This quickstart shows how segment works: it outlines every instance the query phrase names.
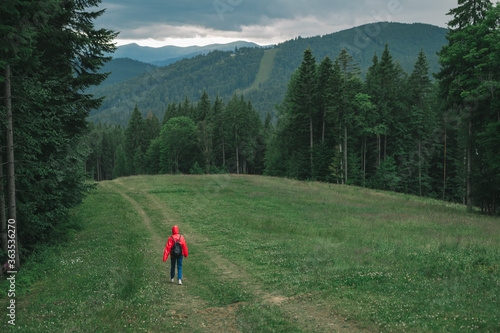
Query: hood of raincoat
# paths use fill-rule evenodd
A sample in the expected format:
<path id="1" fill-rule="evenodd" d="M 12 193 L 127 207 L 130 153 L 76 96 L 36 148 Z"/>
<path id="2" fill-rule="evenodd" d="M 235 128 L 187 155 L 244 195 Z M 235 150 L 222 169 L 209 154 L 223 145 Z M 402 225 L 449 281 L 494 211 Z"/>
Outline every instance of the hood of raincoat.
<path id="1" fill-rule="evenodd" d="M 175 235 L 179 233 L 179 229 L 178 226 L 174 225 L 172 228 L 172 235 Z"/>

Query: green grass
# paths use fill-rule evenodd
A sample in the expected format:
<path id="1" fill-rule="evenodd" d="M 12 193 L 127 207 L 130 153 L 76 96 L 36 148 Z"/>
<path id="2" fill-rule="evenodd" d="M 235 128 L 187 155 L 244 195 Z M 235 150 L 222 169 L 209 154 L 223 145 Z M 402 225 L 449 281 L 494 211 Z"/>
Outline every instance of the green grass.
<path id="1" fill-rule="evenodd" d="M 254 81 L 251 86 L 241 93 L 252 90 L 258 89 L 260 84 L 268 80 L 274 67 L 274 60 L 278 49 L 269 49 L 264 51 L 264 54 L 261 60 L 259 70 Z"/>
<path id="2" fill-rule="evenodd" d="M 17 276 L 16 328 L 21 331 L 139 331 L 162 332 L 174 327 L 187 332 L 219 331 L 229 328 L 245 332 L 321 332 L 333 327 L 354 331 L 358 328 L 383 332 L 500 331 L 500 222 L 498 218 L 467 214 L 463 207 L 427 199 L 354 187 L 263 177 L 227 175 L 207 176 L 157 176 L 131 177 L 101 184 L 74 213 L 74 219 L 83 227 L 66 246 L 50 250 L 42 257 L 27 264 Z M 163 247 L 175 222 L 187 239 L 190 254 L 184 263 L 184 286 L 167 284 L 169 264 L 161 261 Z M 315 317 L 313 326 L 303 317 L 305 312 Z M 3 296 L 0 307 L 5 309 L 8 299 Z M 283 302 L 271 302 L 272 296 L 280 296 Z M 5 319 L 0 327 L 8 326 Z"/>

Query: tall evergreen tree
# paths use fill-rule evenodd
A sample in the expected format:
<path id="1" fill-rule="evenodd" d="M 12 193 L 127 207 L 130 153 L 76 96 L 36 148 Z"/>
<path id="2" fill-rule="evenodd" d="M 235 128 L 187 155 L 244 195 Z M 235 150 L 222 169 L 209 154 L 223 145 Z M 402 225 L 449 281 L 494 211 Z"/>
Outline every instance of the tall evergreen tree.
<path id="1" fill-rule="evenodd" d="M 340 66 L 341 81 L 340 112 L 340 120 L 342 124 L 343 133 L 339 135 L 343 135 L 343 167 L 344 173 L 343 182 L 348 182 L 348 128 L 354 116 L 353 112 L 354 110 L 353 104 L 354 98 L 361 90 L 361 82 L 358 76 L 360 72 L 359 64 L 355 63 L 353 57 L 349 55 L 346 49 L 342 49 L 338 57 Z"/>
<path id="2" fill-rule="evenodd" d="M 204 89 L 203 92 L 197 105 L 195 109 L 195 117 L 192 119 L 196 122 L 198 122 L 206 120 L 210 115 L 211 103 L 210 98 L 206 91 Z"/>
<path id="3" fill-rule="evenodd" d="M 125 167 L 133 174 L 138 174 L 140 170 L 136 170 L 136 165 L 134 162 L 134 158 L 137 154 L 137 148 L 144 152 L 147 148 L 146 144 L 147 140 L 146 125 L 141 113 L 136 104 L 129 120 L 128 125 L 125 131 L 125 151 L 127 158 L 127 163 L 128 167 Z"/>
<path id="4" fill-rule="evenodd" d="M 387 123 L 381 115 L 379 106 L 381 102 L 382 78 L 380 74 L 380 68 L 378 56 L 375 54 L 372 60 L 372 66 L 369 66 L 364 84 L 364 90 L 369 97 L 370 95 L 370 102 L 373 103 L 373 111 L 371 114 L 371 121 L 380 124 L 376 127 L 372 127 L 371 129 L 375 139 L 376 139 L 375 150 L 375 166 L 379 167 L 381 162 L 382 144 L 381 145 L 382 137 L 383 136 L 387 135 L 388 127 Z"/>
<path id="5" fill-rule="evenodd" d="M 470 0 L 459 0 L 459 7 L 451 10 L 449 14 L 454 18 L 449 22 L 450 30 L 448 37 L 448 45 L 444 46 L 440 53 L 441 70 L 437 76 L 439 80 L 442 98 L 447 101 L 445 107 L 454 109 L 460 116 L 461 120 L 460 129 L 461 137 L 466 138 L 462 143 L 465 147 L 466 155 L 466 191 L 465 196 L 468 210 L 472 212 L 474 186 L 473 181 L 474 175 L 479 169 L 472 170 L 477 161 L 473 152 L 477 150 L 476 143 L 477 135 L 483 127 L 491 106 L 491 100 L 481 87 L 483 82 L 494 76 L 495 71 L 488 64 L 490 58 L 491 49 L 497 42 L 490 43 L 498 27 L 498 21 L 492 20 L 488 28 L 484 19 L 488 12 L 488 8 L 492 8 L 490 1 Z"/>
<path id="6" fill-rule="evenodd" d="M 416 193 L 421 195 L 430 193 L 430 181 L 428 171 L 430 164 L 431 149 L 434 145 L 433 137 L 433 133 L 437 123 L 435 113 L 432 109 L 432 84 L 429 75 L 429 67 L 425 53 L 421 50 L 413 71 L 410 76 L 408 82 L 408 92 L 407 111 L 404 124 L 410 139 L 407 147 L 405 144 L 405 150 L 409 152 L 407 155 L 406 167 L 410 170 L 409 175 L 410 181 L 417 178 L 418 182 L 417 189 L 408 188 L 406 192 Z"/>
<path id="7" fill-rule="evenodd" d="M 12 102 L 12 84 L 12 71 L 23 65 L 29 57 L 33 56 L 33 51 L 30 46 L 37 39 L 37 23 L 33 18 L 33 14 L 39 9 L 40 24 L 46 24 L 49 16 L 49 12 L 38 7 L 37 3 L 27 1 L 15 0 L 0 4 L 0 31 L 1 35 L 0 44 L 0 64 L 2 71 L 2 76 L 0 82 L 3 82 L 2 98 L 3 102 L 2 108 L 5 114 L 2 121 L 6 128 L 1 147 L 6 146 L 6 190 L 2 187 L 2 197 L 4 190 L 7 194 L 7 210 L 2 207 L 1 225 L 2 241 L 2 247 L 7 254 L 7 220 L 13 221 L 12 226 L 19 231 L 17 211 L 18 207 L 16 191 L 16 176 L 14 150 L 15 140 L 14 135 L 15 119 Z M 10 270 L 17 270 L 20 266 L 19 247 L 19 232 L 16 232 L 14 256 L 9 256 Z M 8 216 L 3 215 L 6 211 Z"/>
<path id="8" fill-rule="evenodd" d="M 229 124 L 229 120 L 225 115 L 225 107 L 224 103 L 221 98 L 217 95 L 213 104 L 211 113 L 212 115 L 214 130 L 213 148 L 215 152 L 215 161 L 219 163 L 222 168 L 226 168 L 226 144 L 227 132 Z"/>
<path id="9" fill-rule="evenodd" d="M 396 136 L 395 129 L 394 127 L 397 121 L 396 117 L 398 113 L 396 96 L 395 91 L 397 91 L 398 83 L 398 72 L 387 44 L 386 44 L 378 66 L 378 73 L 381 86 L 380 87 L 380 95 L 373 95 L 376 104 L 380 112 L 381 120 L 388 130 L 388 132 L 384 136 L 384 141 L 382 149 L 382 154 L 384 161 L 388 154 L 388 135 Z"/>
<path id="10" fill-rule="evenodd" d="M 325 181 L 330 179 L 330 173 L 329 166 L 336 153 L 333 147 L 337 146 L 339 139 L 335 129 L 339 127 L 340 119 L 341 94 L 342 78 L 340 72 L 340 65 L 338 59 L 333 63 L 329 57 L 323 59 L 318 68 L 318 76 L 317 107 L 319 111 L 317 117 L 318 119 L 317 132 L 321 134 L 321 139 L 317 141 L 315 152 L 315 171 L 314 178 Z"/>
<path id="11" fill-rule="evenodd" d="M 321 144 L 324 144 L 327 129 L 328 117 L 332 110 L 332 95 L 336 93 L 335 88 L 338 92 L 339 86 L 335 87 L 333 83 L 334 69 L 333 63 L 331 59 L 327 55 L 321 62 L 318 68 L 318 81 L 317 102 L 316 102 L 319 113 L 320 122 Z"/>
<path id="12" fill-rule="evenodd" d="M 165 112 L 162 119 L 161 125 L 163 125 L 167 123 L 170 119 L 175 117 L 180 116 L 180 115 L 177 108 L 177 103 L 175 102 L 171 102 L 173 103 L 169 103 Z"/>
<path id="13" fill-rule="evenodd" d="M 84 167 L 87 148 L 82 137 L 86 130 L 86 119 L 91 109 L 98 107 L 102 101 L 86 94 L 86 89 L 103 81 L 107 75 L 97 72 L 109 58 L 105 54 L 113 51 L 114 47 L 111 42 L 116 34 L 104 29 L 95 29 L 93 22 L 104 11 L 86 11 L 100 1 L 31 1 L 15 0 L 1 3 L 0 8 L 0 36 L 0 65 L 3 74 L 8 69 L 15 74 L 2 75 L 1 80 L 11 78 L 10 86 L 13 98 L 11 103 L 12 117 L 8 116 L 3 122 L 11 118 L 13 134 L 7 146 L 16 145 L 16 159 L 8 163 L 10 171 L 15 162 L 15 182 L 23 191 L 14 190 L 16 197 L 12 199 L 20 209 L 15 219 L 19 223 L 19 244 L 28 249 L 33 249 L 38 242 L 43 242 L 58 233 L 63 234 L 64 230 L 59 227 L 66 222 L 69 208 L 81 202 L 86 189 Z M 8 94 L 2 92 L 3 98 L 9 101 Z"/>
<path id="14" fill-rule="evenodd" d="M 317 114 L 316 102 L 317 96 L 317 77 L 316 75 L 317 67 L 315 59 L 310 48 L 304 51 L 303 61 L 297 70 L 296 79 L 291 86 L 293 90 L 289 92 L 289 101 L 287 107 L 287 114 L 291 126 L 299 130 L 294 132 L 297 136 L 296 140 L 298 141 L 296 147 L 298 156 L 307 153 L 309 164 L 304 178 L 311 178 L 314 174 L 314 163 L 313 159 L 314 139 L 314 120 Z M 299 160 L 305 160 L 305 156 L 301 156 Z"/>
<path id="15" fill-rule="evenodd" d="M 197 152 L 196 141 L 196 128 L 192 119 L 188 117 L 177 117 L 169 120 L 162 128 L 160 139 L 161 141 L 161 153 L 160 157 L 161 167 L 164 172 L 176 173 L 180 172 L 185 173 L 189 173 L 190 168 L 192 167 L 196 159 Z"/>
<path id="16" fill-rule="evenodd" d="M 481 22 L 485 19 L 487 11 L 492 4 L 490 0 L 458 0 L 458 7 L 450 10 L 448 14 L 453 16 L 453 19 L 449 21 L 448 26 L 452 31 L 459 31 L 465 28 L 469 25 L 475 25 Z"/>
<path id="17" fill-rule="evenodd" d="M 195 109 L 195 119 L 194 119 L 197 124 L 198 144 L 201 152 L 204 158 L 205 169 L 205 173 L 209 173 L 210 171 L 213 155 L 213 118 L 211 114 L 212 107 L 211 106 L 211 102 L 209 97 L 205 90 L 204 90 L 197 105 Z"/>

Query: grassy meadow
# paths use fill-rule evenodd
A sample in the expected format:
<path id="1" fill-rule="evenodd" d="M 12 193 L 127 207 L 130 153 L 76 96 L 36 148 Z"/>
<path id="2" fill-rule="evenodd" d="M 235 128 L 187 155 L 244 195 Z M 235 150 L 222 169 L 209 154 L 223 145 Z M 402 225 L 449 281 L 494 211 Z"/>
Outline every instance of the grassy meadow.
<path id="1" fill-rule="evenodd" d="M 345 186 L 265 177 L 232 175 L 176 176 L 165 175 L 123 178 L 99 184 L 72 216 L 75 230 L 67 242 L 37 254 L 16 276 L 16 331 L 27 332 L 226 332 L 448 332 L 470 331 L 500 332 L 500 219 L 476 214 L 467 214 L 462 206 L 412 196 Z M 184 261 L 182 286 L 169 283 L 170 262 L 162 262 L 163 249 L 175 223 L 187 241 L 189 255 Z M 8 284 L 2 280 L 1 309 L 6 314 Z M 3 314 L 0 330 L 11 328 Z"/>

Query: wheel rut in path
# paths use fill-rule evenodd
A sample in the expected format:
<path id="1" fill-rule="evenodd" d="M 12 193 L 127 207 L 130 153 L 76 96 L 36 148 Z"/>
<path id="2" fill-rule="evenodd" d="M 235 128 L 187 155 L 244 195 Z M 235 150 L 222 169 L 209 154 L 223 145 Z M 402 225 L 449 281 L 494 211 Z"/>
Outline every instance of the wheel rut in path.
<path id="1" fill-rule="evenodd" d="M 165 203 L 152 194 L 134 189 L 126 188 L 126 185 L 117 181 L 106 182 L 104 186 L 109 186 L 113 189 L 132 205 L 141 218 L 143 224 L 150 234 L 155 249 L 161 249 L 162 254 L 166 241 L 155 228 L 150 218 L 142 206 L 126 193 L 132 190 L 145 197 L 147 202 L 147 208 L 159 213 L 162 218 L 163 224 L 162 232 L 167 238 L 173 224 L 182 224 L 182 232 L 191 243 L 198 248 L 199 254 L 209 260 L 211 265 L 215 265 L 222 274 L 213 278 L 238 284 L 245 292 L 253 296 L 256 302 L 265 305 L 278 307 L 290 322 L 299 327 L 305 332 L 367 332 L 346 323 L 344 319 L 314 302 L 314 296 L 308 295 L 300 295 L 292 297 L 286 297 L 276 292 L 269 293 L 258 280 L 240 267 L 223 256 L 216 253 L 205 250 L 203 244 L 209 242 L 207 238 L 197 233 L 189 224 L 184 221 Z M 195 282 L 185 277 L 186 284 L 179 288 L 171 288 L 174 298 L 179 299 L 178 308 L 171 310 L 169 314 L 186 317 L 191 325 L 196 325 L 201 332 L 239 332 L 236 318 L 239 307 L 246 303 L 237 303 L 222 307 L 212 307 L 195 295 L 190 295 L 188 285 Z M 165 277 L 166 283 L 171 278 L 165 269 Z M 178 315 L 184 312 L 184 315 Z"/>
<path id="2" fill-rule="evenodd" d="M 183 309 L 191 309 L 206 308 L 207 304 L 196 297 L 191 297 L 186 290 L 186 288 L 178 288 L 179 286 L 172 286 L 170 283 L 169 269 L 165 263 L 161 262 L 164 248 L 166 244 L 166 242 L 158 233 L 153 230 L 152 222 L 150 217 L 144 210 L 139 203 L 126 193 L 123 184 L 116 182 L 108 182 L 100 182 L 100 186 L 114 191 L 128 201 L 135 211 L 141 218 L 142 223 L 151 236 L 152 245 L 146 247 L 154 249 L 153 253 L 157 255 L 158 260 L 157 267 L 164 270 L 164 279 L 166 287 L 171 287 L 170 290 L 172 299 L 175 300 L 176 308 L 167 311 L 166 315 L 181 322 L 189 315 L 184 313 Z"/>
<path id="3" fill-rule="evenodd" d="M 174 300 L 175 307 L 167 311 L 166 315 L 179 320 L 188 322 L 188 326 L 193 328 L 198 332 L 238 332 L 237 326 L 236 315 L 238 308 L 241 304 L 231 304 L 226 307 L 212 307 L 206 302 L 202 300 L 198 296 L 190 294 L 189 291 L 191 282 L 189 278 L 184 277 L 184 286 L 171 285 L 169 271 L 170 264 L 168 262 L 164 265 L 158 264 L 158 266 L 165 270 L 165 287 L 169 289 Z M 152 247 L 158 254 L 158 260 L 161 260 L 168 235 L 163 237 L 153 229 L 153 224 L 150 217 L 139 203 L 133 198 L 127 194 L 128 190 L 123 184 L 117 181 L 111 182 L 103 182 L 100 186 L 110 189 L 118 194 L 128 201 L 140 217 L 144 226 L 151 236 Z M 150 203 L 155 202 L 152 209 L 159 209 L 165 222 L 165 234 L 171 230 L 171 226 L 177 223 L 167 214 L 161 210 L 167 208 L 162 206 L 158 206 L 154 197 L 141 192 L 140 195 L 145 195 Z M 189 243 L 196 245 L 196 237 L 184 226 L 183 234 L 189 239 Z"/>

